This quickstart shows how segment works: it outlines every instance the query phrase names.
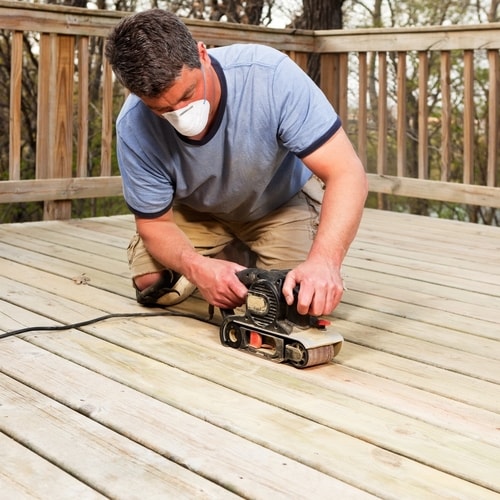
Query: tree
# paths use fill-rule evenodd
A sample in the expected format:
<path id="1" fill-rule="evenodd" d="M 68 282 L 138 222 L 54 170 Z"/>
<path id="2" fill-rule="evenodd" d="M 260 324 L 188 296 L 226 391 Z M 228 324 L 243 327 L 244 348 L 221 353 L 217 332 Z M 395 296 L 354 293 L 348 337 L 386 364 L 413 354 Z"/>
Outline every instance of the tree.
<path id="1" fill-rule="evenodd" d="M 289 27 L 300 29 L 342 29 L 343 25 L 343 13 L 342 6 L 346 0 L 303 0 L 303 7 L 302 12 L 293 19 Z M 308 60 L 308 73 L 318 85 L 320 81 L 320 56 L 317 54 L 310 54 Z"/>
<path id="2" fill-rule="evenodd" d="M 500 0 L 470 0 L 439 2 L 432 0 L 394 2 L 394 0 L 375 0 L 371 2 L 360 0 L 346 0 L 344 22 L 346 27 L 389 27 L 496 22 L 499 18 Z M 437 214 L 441 216 L 500 225 L 500 215 L 498 210 L 488 208 L 384 196 L 385 208 L 424 214 Z M 478 104 L 475 108 L 474 163 L 475 167 L 474 178 L 485 183 L 487 146 L 485 139 L 487 128 L 487 108 L 478 103 L 488 103 L 488 78 L 486 69 L 488 65 L 486 53 L 476 53 L 474 79 L 474 98 Z M 462 53 L 451 53 L 453 73 L 452 118 L 452 162 L 449 180 L 461 179 L 463 174 L 463 92 L 464 82 Z M 428 60 L 429 92 L 427 103 L 429 118 L 428 124 L 431 178 L 440 167 L 441 158 L 440 125 L 442 98 L 440 86 L 440 62 L 438 54 L 431 54 Z M 420 98 L 418 90 L 418 54 L 409 52 L 406 64 L 406 76 L 407 100 L 406 104 L 407 156 L 408 175 L 416 175 L 417 168 L 418 124 L 418 103 Z M 376 127 L 378 103 L 378 79 L 376 54 L 369 53 L 369 98 L 371 123 Z M 391 107 L 396 108 L 396 78 L 399 61 L 397 53 L 387 53 L 387 59 L 389 76 L 388 99 Z M 390 133 L 388 140 L 392 150 L 389 154 L 389 169 L 394 168 L 396 148 L 395 133 Z M 372 138 L 372 164 L 376 161 L 377 138 L 374 134 Z M 388 115 L 389 129 L 395 132 L 395 115 Z M 353 73 L 351 77 L 355 88 L 357 75 Z"/>
<path id="3" fill-rule="evenodd" d="M 302 9 L 298 12 L 284 12 L 291 19 L 287 26 L 302 29 L 334 29 L 366 27 L 384 27 L 495 22 L 499 21 L 500 0 L 449 0 L 440 3 L 433 0 L 409 0 L 397 2 L 393 0 L 302 0 Z M 96 8 L 133 12 L 139 8 L 157 7 L 169 9 L 182 17 L 255 25 L 269 25 L 291 0 L 154 0 L 138 2 L 134 0 L 44 0 L 48 3 L 85 7 L 92 1 Z M 35 160 L 36 130 L 37 52 L 38 41 L 33 34 L 24 37 L 25 61 L 23 65 L 23 124 L 22 140 L 24 177 L 29 177 L 34 171 Z M 100 111 L 99 102 L 101 89 L 102 39 L 92 38 L 89 46 L 90 100 L 89 139 L 94 156 L 88 159 L 87 175 L 97 175 L 100 167 Z M 415 172 L 417 154 L 411 153 L 417 146 L 418 115 L 417 54 L 408 55 L 406 86 L 408 90 L 407 113 L 407 130 L 408 168 L 410 172 Z M 439 162 L 439 121 L 441 97 L 439 87 L 439 61 L 430 56 L 429 63 L 429 145 L 432 152 L 431 162 Z M 10 59 L 10 33 L 0 31 L 0 103 L 9 103 Z M 456 217 L 463 217 L 463 207 L 445 206 L 413 200 L 391 200 L 392 208 L 422 212 L 452 213 Z M 485 118 L 488 110 L 477 105 L 475 118 L 478 125 L 475 145 L 477 170 L 475 174 L 478 179 L 485 177 Z M 0 113 L 0 178 L 6 178 L 8 170 L 8 106 L 2 106 Z M 374 53 L 369 56 L 369 104 L 372 123 L 377 122 L 378 97 L 377 60 Z M 0 220 L 6 221 L 35 219 L 41 208 L 38 204 L 28 204 L 19 208 L 1 207 Z M 488 84 L 486 74 L 479 62 L 476 72 L 476 92 L 479 102 L 487 102 Z M 469 219 L 498 224 L 498 213 L 472 206 L 466 215 Z M 457 94 L 453 119 L 457 140 L 453 142 L 458 149 L 455 157 L 460 157 L 461 135 L 460 96 Z M 97 202 L 79 201 L 74 203 L 76 216 L 94 215 Z M 388 53 L 389 81 L 394 82 L 399 62 L 396 54 Z M 311 55 L 308 70 L 315 82 L 320 82 L 318 55 Z M 452 176 L 460 177 L 461 173 L 460 160 L 452 166 Z M 396 101 L 395 86 L 392 82 L 388 92 L 389 100 Z M 117 108 L 124 96 L 117 87 Z M 372 154 L 376 154 L 376 138 L 373 138 Z M 357 76 L 354 72 L 351 76 L 354 90 Z M 391 156 L 395 156 L 396 144 L 392 144 L 393 150 Z M 350 115 L 356 115 L 354 108 Z"/>

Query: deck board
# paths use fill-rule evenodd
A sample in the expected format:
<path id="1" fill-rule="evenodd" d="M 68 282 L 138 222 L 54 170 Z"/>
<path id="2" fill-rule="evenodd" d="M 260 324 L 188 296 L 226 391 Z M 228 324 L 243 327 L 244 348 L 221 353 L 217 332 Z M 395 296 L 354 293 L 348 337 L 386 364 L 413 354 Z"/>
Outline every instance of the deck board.
<path id="1" fill-rule="evenodd" d="M 192 498 L 370 498 L 500 498 L 500 427 L 500 229 L 367 209 L 360 230 L 343 266 L 348 290 L 332 317 L 334 327 L 346 338 L 343 349 L 333 363 L 305 370 L 272 363 L 220 345 L 217 326 L 203 321 L 175 316 L 116 318 L 72 330 L 28 333 L 0 340 L 0 447 L 5 448 L 9 466 L 0 472 L 0 489 L 18 497 L 151 498 L 159 495 Z M 107 314 L 155 312 L 135 304 L 126 262 L 126 246 L 134 228 L 131 215 L 80 220 L 0 225 L 0 332 L 24 327 L 70 324 Z M 197 296 L 175 309 L 207 317 L 207 305 Z M 81 285 L 75 278 L 83 274 L 91 281 Z M 40 483 L 42 473 L 53 480 Z"/>

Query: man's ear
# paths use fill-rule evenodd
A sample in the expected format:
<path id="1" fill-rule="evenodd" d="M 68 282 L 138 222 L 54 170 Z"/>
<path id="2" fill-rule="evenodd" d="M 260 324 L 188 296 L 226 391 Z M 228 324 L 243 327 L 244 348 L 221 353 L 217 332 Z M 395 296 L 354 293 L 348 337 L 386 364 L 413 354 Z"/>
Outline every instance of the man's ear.
<path id="1" fill-rule="evenodd" d="M 200 41 L 198 42 L 197 43 L 198 50 L 200 57 L 200 59 L 205 62 L 209 60 L 209 58 L 206 46 L 204 42 Z"/>

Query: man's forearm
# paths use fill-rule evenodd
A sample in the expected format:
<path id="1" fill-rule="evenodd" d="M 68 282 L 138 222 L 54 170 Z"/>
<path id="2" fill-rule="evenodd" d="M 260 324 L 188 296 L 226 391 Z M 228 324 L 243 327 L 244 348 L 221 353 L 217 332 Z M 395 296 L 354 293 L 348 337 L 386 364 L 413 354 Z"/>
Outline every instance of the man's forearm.
<path id="1" fill-rule="evenodd" d="M 142 219 L 137 221 L 137 229 L 148 251 L 152 257 L 166 268 L 171 269 L 183 275 L 188 279 L 193 272 L 193 267 L 203 257 L 198 255 L 190 241 L 178 226 L 171 220 L 148 220 Z"/>
<path id="2" fill-rule="evenodd" d="M 329 182 L 326 186 L 320 217 L 320 221 L 316 237 L 309 254 L 309 258 L 325 259 L 336 267 L 340 266 L 357 232 L 361 219 L 366 198 L 366 177 L 363 171 L 355 170 L 350 176 L 339 181 Z"/>
<path id="3" fill-rule="evenodd" d="M 198 254 L 187 237 L 175 223 L 171 214 L 167 214 L 161 218 L 150 221 L 142 219 L 137 222 L 138 231 L 150 255 L 162 265 L 183 275 L 196 286 L 201 294 L 209 303 L 221 308 L 232 308 L 242 304 L 248 289 L 237 279 L 236 273 L 244 267 L 233 262 L 214 259 Z"/>

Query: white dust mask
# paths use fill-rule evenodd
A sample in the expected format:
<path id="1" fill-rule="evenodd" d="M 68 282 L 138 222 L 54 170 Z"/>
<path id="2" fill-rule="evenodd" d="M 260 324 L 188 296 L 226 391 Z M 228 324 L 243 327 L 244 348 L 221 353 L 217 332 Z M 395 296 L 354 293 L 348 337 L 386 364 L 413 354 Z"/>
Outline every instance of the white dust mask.
<path id="1" fill-rule="evenodd" d="M 196 136 L 204 130 L 208 122 L 210 108 L 210 104 L 208 100 L 206 100 L 206 86 L 204 69 L 202 65 L 201 69 L 203 74 L 204 92 L 204 98 L 193 102 L 184 107 L 174 111 L 163 113 L 162 116 L 181 134 L 188 137 Z"/>

